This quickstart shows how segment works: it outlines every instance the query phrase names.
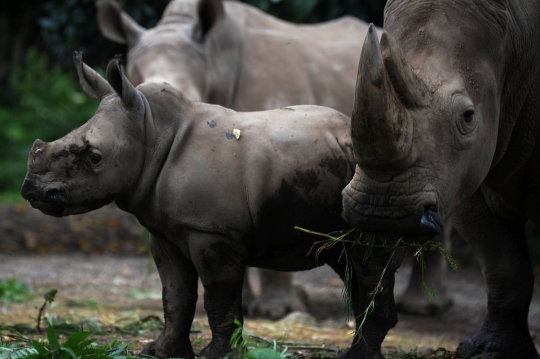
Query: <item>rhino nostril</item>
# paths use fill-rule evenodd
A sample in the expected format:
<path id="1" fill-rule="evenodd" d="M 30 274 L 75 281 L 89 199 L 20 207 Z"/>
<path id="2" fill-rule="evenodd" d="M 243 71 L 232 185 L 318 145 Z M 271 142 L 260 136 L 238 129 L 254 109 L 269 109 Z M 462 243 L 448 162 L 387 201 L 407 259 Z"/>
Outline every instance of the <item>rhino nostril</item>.
<path id="1" fill-rule="evenodd" d="M 422 226 L 423 226 L 427 229 L 436 233 L 441 233 L 444 228 L 444 223 L 440 215 L 436 206 L 425 206 L 423 214 L 420 221 Z"/>
<path id="2" fill-rule="evenodd" d="M 46 197 L 48 201 L 54 202 L 58 202 L 62 203 L 65 202 L 65 197 L 60 189 L 55 188 L 53 189 L 49 189 L 46 193 Z"/>

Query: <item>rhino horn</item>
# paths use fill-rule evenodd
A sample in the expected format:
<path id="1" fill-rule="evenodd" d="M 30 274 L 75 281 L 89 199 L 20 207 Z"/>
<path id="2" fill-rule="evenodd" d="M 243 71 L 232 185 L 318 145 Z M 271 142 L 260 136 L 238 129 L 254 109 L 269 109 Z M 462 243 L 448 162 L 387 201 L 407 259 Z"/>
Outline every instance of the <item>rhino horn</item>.
<path id="1" fill-rule="evenodd" d="M 401 162 L 409 154 L 412 143 L 412 120 L 400 98 L 400 94 L 396 93 L 392 82 L 394 74 L 390 73 L 386 65 L 387 60 L 393 65 L 395 60 L 389 60 L 382 55 L 375 27 L 371 23 L 365 39 L 359 63 L 351 126 L 351 132 L 356 159 L 361 166 L 373 168 L 378 167 L 384 167 Z M 391 51 L 385 51 L 385 55 L 389 53 L 392 57 L 395 53 L 390 45 Z M 402 68 L 396 65 L 392 70 Z M 402 82 L 406 85 L 405 78 Z"/>
<path id="2" fill-rule="evenodd" d="M 427 87 L 421 79 L 419 79 L 412 68 L 406 60 L 402 51 L 392 36 L 384 30 L 380 42 L 380 47 L 385 67 L 389 74 L 392 82 L 393 88 L 403 103 L 407 108 L 415 108 L 427 106 L 428 96 L 428 91 Z"/>
<path id="3" fill-rule="evenodd" d="M 78 75 L 80 83 L 85 93 L 96 100 L 100 101 L 107 95 L 114 92 L 112 88 L 107 81 L 96 72 L 88 66 L 84 64 L 82 56 L 83 53 L 75 51 L 73 55 L 74 64 L 77 70 Z"/>

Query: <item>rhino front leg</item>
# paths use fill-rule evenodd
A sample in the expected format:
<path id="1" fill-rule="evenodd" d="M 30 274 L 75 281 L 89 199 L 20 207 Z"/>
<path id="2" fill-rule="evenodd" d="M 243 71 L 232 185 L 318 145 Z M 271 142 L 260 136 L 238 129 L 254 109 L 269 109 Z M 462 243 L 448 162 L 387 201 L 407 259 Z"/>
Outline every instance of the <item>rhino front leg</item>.
<path id="1" fill-rule="evenodd" d="M 248 315 L 255 317 L 262 317 L 276 320 L 281 318 L 290 312 L 295 311 L 300 311 L 305 312 L 306 308 L 298 296 L 292 282 L 292 278 L 293 274 L 289 272 L 281 272 L 264 269 L 259 269 L 261 284 L 261 295 L 249 306 Z"/>
<path id="2" fill-rule="evenodd" d="M 472 337 L 464 340 L 458 347 L 457 352 L 466 359 L 478 354 L 491 358 L 497 355 L 507 358 L 524 359 L 537 358 L 538 354 L 529 333 L 527 318 L 533 290 L 533 275 L 525 235 L 524 218 L 511 218 L 504 209 L 504 204 L 492 193 L 483 187 L 468 201 L 462 205 L 454 218 L 456 227 L 472 247 L 480 263 L 487 284 L 488 304 L 488 312 L 484 323 L 479 332 Z"/>
<path id="3" fill-rule="evenodd" d="M 163 290 L 162 294 L 165 325 L 163 332 L 157 340 L 145 346 L 142 353 L 154 356 L 158 358 L 169 358 L 173 357 L 184 358 L 194 358 L 195 356 L 190 342 L 189 335 L 196 308 L 197 296 L 198 276 L 194 266 L 182 253 L 174 243 L 151 236 L 150 247 L 161 279 Z"/>
<path id="4" fill-rule="evenodd" d="M 243 323 L 242 308 L 242 289 L 244 276 L 246 268 L 246 251 L 231 239 L 220 235 L 205 233 L 190 234 L 189 243 L 191 256 L 205 290 L 204 299 L 204 306 L 208 316 L 209 324 L 212 334 L 212 340 L 200 353 L 200 359 L 215 359 L 222 358 L 232 352 L 230 342 L 231 337 L 237 326 L 234 322 L 237 320 Z M 233 353 L 233 357 L 237 357 L 237 353 Z"/>
<path id="5" fill-rule="evenodd" d="M 446 290 L 446 277 L 448 265 L 443 256 L 437 251 L 427 251 L 425 255 L 426 272 L 422 274 L 421 267 L 416 261 L 413 263 L 412 270 L 408 286 L 404 294 L 398 299 L 396 304 L 398 312 L 407 313 L 422 316 L 433 316 L 441 314 L 449 308 L 453 303 Z M 453 229 L 452 224 L 447 222 L 443 233 L 435 237 L 434 241 L 440 241 L 445 249 L 451 249 L 451 237 Z M 423 280 L 432 291 L 434 295 L 433 301 L 429 299 L 428 295 L 422 288 Z"/>
<path id="6" fill-rule="evenodd" d="M 350 349 L 342 355 L 340 359 L 384 359 L 381 350 L 382 343 L 388 331 L 398 322 L 393 293 L 395 278 L 395 272 L 401 263 L 403 255 L 402 251 L 396 252 L 394 256 L 387 252 L 374 250 L 365 264 L 361 255 L 354 255 L 354 263 L 348 264 L 353 266 L 352 278 L 346 278 L 345 274 L 346 270 L 345 260 L 341 259 L 339 263 L 335 264 L 329 263 L 344 281 L 349 279 L 351 286 L 351 300 L 356 322 L 356 332 Z M 377 294 L 373 298 L 373 295 L 377 290 Z M 383 276 L 383 270 L 386 266 L 386 269 Z"/>

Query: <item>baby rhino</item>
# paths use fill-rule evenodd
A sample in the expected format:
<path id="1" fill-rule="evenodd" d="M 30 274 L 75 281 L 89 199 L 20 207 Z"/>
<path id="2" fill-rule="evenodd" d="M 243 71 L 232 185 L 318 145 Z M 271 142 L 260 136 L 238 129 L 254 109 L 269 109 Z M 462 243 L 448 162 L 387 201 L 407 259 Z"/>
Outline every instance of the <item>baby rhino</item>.
<path id="1" fill-rule="evenodd" d="M 242 320 L 242 285 L 246 265 L 284 271 L 308 270 L 326 262 L 343 277 L 345 269 L 345 256 L 340 257 L 341 247 L 325 251 L 317 259 L 310 249 L 320 238 L 295 230 L 294 225 L 325 233 L 349 227 L 341 219 L 341 190 L 353 178 L 354 162 L 351 147 L 349 118 L 335 110 L 316 106 L 297 106 L 268 111 L 240 113 L 215 105 L 191 102 L 177 89 L 165 83 L 144 83 L 134 88 L 121 71 L 119 57 L 108 64 L 106 80 L 82 62 L 82 54 L 75 53 L 74 60 L 83 89 L 90 96 L 100 101 L 98 111 L 88 122 L 59 140 L 48 143 L 36 140 L 29 154 L 27 174 L 22 189 L 22 196 L 43 213 L 58 217 L 95 210 L 114 201 L 119 208 L 135 215 L 151 234 L 151 249 L 162 281 L 165 328 L 159 339 L 146 347 L 144 352 L 163 358 L 171 357 L 194 358 L 189 333 L 196 306 L 198 277 L 205 288 L 204 303 L 212 333 L 212 341 L 201 352 L 201 358 L 221 358 L 231 351 L 229 340 L 235 328 L 234 319 Z"/>

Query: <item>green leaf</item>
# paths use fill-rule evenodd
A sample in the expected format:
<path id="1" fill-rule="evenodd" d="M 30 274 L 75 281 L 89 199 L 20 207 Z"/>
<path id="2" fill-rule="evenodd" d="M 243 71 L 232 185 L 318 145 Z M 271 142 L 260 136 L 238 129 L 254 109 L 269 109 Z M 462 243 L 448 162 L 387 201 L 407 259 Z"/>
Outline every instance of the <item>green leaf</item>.
<path id="1" fill-rule="evenodd" d="M 73 334 L 68 338 L 64 344 L 65 347 L 75 348 L 76 347 L 80 344 L 90 335 L 91 335 L 91 332 L 78 332 Z"/>
<path id="2" fill-rule="evenodd" d="M 78 359 L 78 357 L 72 349 L 68 347 L 63 347 L 61 348 L 60 349 L 60 350 L 66 352 L 74 359 Z"/>
<path id="3" fill-rule="evenodd" d="M 57 335 L 51 323 L 49 323 L 49 325 L 47 329 L 47 335 L 49 342 L 50 345 L 53 350 L 58 350 L 60 347 Z"/>
<path id="4" fill-rule="evenodd" d="M 31 343 L 33 347 L 40 355 L 44 355 L 48 353 L 48 349 L 41 343 L 39 341 L 33 340 L 32 339 Z"/>

